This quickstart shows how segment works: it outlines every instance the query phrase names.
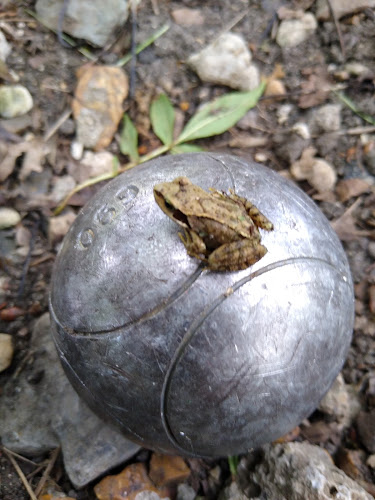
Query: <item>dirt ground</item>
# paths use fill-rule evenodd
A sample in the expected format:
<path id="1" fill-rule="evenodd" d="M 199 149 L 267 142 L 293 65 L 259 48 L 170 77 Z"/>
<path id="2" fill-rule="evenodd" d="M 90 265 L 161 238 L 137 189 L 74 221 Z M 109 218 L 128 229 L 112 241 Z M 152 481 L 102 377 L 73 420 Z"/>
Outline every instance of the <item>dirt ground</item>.
<path id="1" fill-rule="evenodd" d="M 356 317 L 353 341 L 343 372 L 345 382 L 356 388 L 363 401 L 363 410 L 368 411 L 375 407 L 375 242 L 375 79 L 375 9 L 366 9 L 351 13 L 340 20 L 342 47 L 334 21 L 319 22 L 316 31 L 303 43 L 283 50 L 276 42 L 275 37 L 280 20 L 278 10 L 282 5 L 294 10 L 315 8 L 313 0 L 282 2 L 231 0 L 184 1 L 144 0 L 138 8 L 136 38 L 138 43 L 146 39 L 165 22 L 170 22 L 170 29 L 153 44 L 138 55 L 136 66 L 136 93 L 123 104 L 140 131 L 140 148 L 146 153 L 160 144 L 149 129 L 148 102 L 162 91 L 171 99 L 181 122 L 186 121 L 200 105 L 228 91 L 226 87 L 202 82 L 186 64 L 187 58 L 214 40 L 220 33 L 230 30 L 243 36 L 253 54 L 253 60 L 264 75 L 269 76 L 279 67 L 284 90 L 279 97 L 263 97 L 247 123 L 243 121 L 224 134 L 198 143 L 211 152 L 226 152 L 259 161 L 289 177 L 291 165 L 308 146 L 315 146 L 319 156 L 332 165 L 337 177 L 336 185 L 327 192 L 319 192 L 307 181 L 299 182 L 300 187 L 313 197 L 328 219 L 333 222 L 346 250 L 355 283 Z M 61 238 L 51 238 L 49 227 L 56 203 L 48 196 L 58 178 L 72 172 L 80 163 L 71 156 L 71 144 L 74 137 L 74 121 L 70 116 L 53 135 L 42 161 L 43 168 L 25 177 L 20 175 L 23 153 L 18 155 L 12 172 L 1 186 L 0 205 L 13 207 L 22 215 L 22 221 L 18 226 L 1 231 L 0 241 L 2 288 L 0 332 L 12 334 L 15 350 L 11 366 L 0 374 L 0 391 L 7 379 L 33 361 L 28 346 L 34 321 L 48 310 L 48 290 L 52 268 Z M 0 7 L 0 22 L 9 27 L 4 32 L 13 49 L 6 63 L 33 96 L 34 106 L 25 119 L 13 120 L 9 127 L 3 119 L 0 124 L 17 137 L 0 136 L 1 155 L 5 156 L 6 149 L 31 135 L 41 139 L 71 106 L 77 80 L 75 71 L 89 61 L 77 50 L 62 46 L 54 33 L 39 24 L 25 9 L 34 10 L 34 2 L 20 1 Z M 355 478 L 371 483 L 375 481 L 375 470 L 365 465 L 369 452 L 359 438 L 355 423 L 341 435 L 330 434 L 327 417 L 316 411 L 309 420 L 322 432 L 303 437 L 330 449 L 360 450 L 364 454 L 362 466 L 366 471 Z M 312 132 L 310 138 L 304 140 L 292 130 L 295 123 L 311 124 L 317 109 L 327 103 L 341 103 L 341 122 L 336 134 Z M 0 458 L 0 497 L 4 500 L 21 500 L 28 497 L 8 459 L 3 454 Z M 104 49 L 89 48 L 99 64 L 112 64 L 130 49 L 130 22 L 122 32 L 117 34 L 115 43 Z M 196 460 L 193 485 L 204 498 L 216 498 L 202 478 L 212 464 Z M 182 7 L 200 10 L 204 24 L 184 26 L 174 21 L 173 12 Z M 65 492 L 80 498 L 94 498 L 91 488 L 74 492 L 59 462 L 54 471 L 54 477 Z M 345 197 L 338 187 L 344 180 L 351 190 L 353 178 L 369 182 L 369 189 Z M 374 119 L 372 124 L 339 100 L 336 94 L 328 89 L 339 88 L 361 110 Z M 70 200 L 69 208 L 77 212 L 99 187 L 94 186 L 83 191 Z M 118 157 L 121 165 L 126 159 L 120 152 L 117 134 L 107 149 Z M 348 62 L 360 63 L 369 70 L 358 75 L 352 74 L 345 68 Z M 249 147 L 244 134 L 266 139 L 261 146 Z M 284 123 L 279 119 L 280 106 L 290 104 L 290 111 Z M 223 473 L 219 488 L 229 479 L 229 472 L 220 460 Z M 138 460 L 148 460 L 149 455 L 144 452 Z M 129 63 L 124 69 L 130 73 Z"/>

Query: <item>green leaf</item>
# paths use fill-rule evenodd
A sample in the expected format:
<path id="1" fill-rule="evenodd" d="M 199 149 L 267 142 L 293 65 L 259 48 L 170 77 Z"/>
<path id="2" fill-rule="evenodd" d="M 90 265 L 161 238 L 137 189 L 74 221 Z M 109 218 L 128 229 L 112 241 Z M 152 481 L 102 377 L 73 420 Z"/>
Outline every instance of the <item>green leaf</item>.
<path id="1" fill-rule="evenodd" d="M 197 145 L 182 143 L 184 144 L 180 144 L 173 147 L 170 152 L 173 154 L 190 153 L 197 152 L 201 152 L 205 149 Z"/>
<path id="2" fill-rule="evenodd" d="M 160 94 L 158 98 L 153 101 L 150 108 L 150 117 L 153 130 L 157 137 L 166 145 L 171 145 L 173 141 L 173 133 L 175 117 L 175 113 L 172 105 L 170 101 L 166 95 Z"/>
<path id="3" fill-rule="evenodd" d="M 335 91 L 334 92 L 343 103 L 356 114 L 365 121 L 371 124 L 371 125 L 375 125 L 375 118 L 372 116 L 360 110 L 354 102 L 347 96 L 343 93 Z"/>
<path id="4" fill-rule="evenodd" d="M 198 113 L 194 115 L 186 125 L 176 142 L 176 144 L 220 134 L 224 132 L 236 124 L 246 113 L 250 109 L 256 105 L 264 91 L 265 83 L 261 83 L 256 89 L 248 92 L 239 92 L 226 94 L 205 105 Z"/>
<path id="5" fill-rule="evenodd" d="M 130 157 L 131 161 L 138 161 L 139 156 L 137 148 L 138 146 L 138 133 L 128 114 L 125 113 L 123 119 L 123 127 L 120 138 L 120 149 L 121 153 Z"/>

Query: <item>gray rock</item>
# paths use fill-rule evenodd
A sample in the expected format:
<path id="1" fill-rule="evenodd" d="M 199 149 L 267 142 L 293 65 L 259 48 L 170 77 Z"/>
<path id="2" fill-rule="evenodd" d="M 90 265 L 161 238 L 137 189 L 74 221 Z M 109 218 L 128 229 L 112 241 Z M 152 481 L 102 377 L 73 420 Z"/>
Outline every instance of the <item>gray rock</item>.
<path id="1" fill-rule="evenodd" d="M 32 97 L 30 93 L 24 86 L 20 85 L 2 85 L 0 88 L 0 115 L 4 118 L 13 118 L 17 116 L 23 115 L 32 109 L 33 105 L 33 101 Z"/>
<path id="2" fill-rule="evenodd" d="M 178 485 L 177 492 L 177 499 L 175 500 L 194 500 L 196 496 L 195 490 L 190 486 L 188 484 L 182 483 Z"/>
<path id="3" fill-rule="evenodd" d="M 89 410 L 72 388 L 61 367 L 50 333 L 50 322 L 49 315 L 45 314 L 37 322 L 33 330 L 30 349 L 34 352 L 33 364 L 22 371 L 19 376 L 8 381 L 1 396 L 0 413 L 1 428 L 0 432 L 3 445 L 16 452 L 28 455 L 39 454 L 61 445 L 66 470 L 73 484 L 79 489 L 102 474 L 109 469 L 123 462 L 137 452 L 139 447 L 125 439 L 119 432 L 108 426 Z"/>
<path id="4" fill-rule="evenodd" d="M 210 45 L 205 48 L 200 52 L 191 56 L 188 60 L 189 65 L 198 73 L 201 80 L 217 84 L 226 85 L 234 89 L 247 90 L 251 90 L 258 86 L 260 82 L 259 70 L 255 65 L 251 63 L 251 54 L 244 39 L 239 35 L 232 33 L 225 33 Z"/>
<path id="5" fill-rule="evenodd" d="M 128 15 L 128 4 L 127 0 L 108 0 L 104 2 L 101 0 L 93 0 L 89 2 L 82 0 L 70 0 L 67 4 L 64 20 L 63 28 L 64 32 L 78 38 L 84 39 L 97 46 L 103 47 L 109 40 L 114 31 L 125 23 Z M 38 15 L 48 27 L 56 30 L 58 25 L 58 21 L 61 11 L 64 7 L 64 0 L 38 0 L 35 7 Z"/>
<path id="6" fill-rule="evenodd" d="M 375 7 L 375 0 L 331 0 L 330 2 L 334 11 L 336 15 L 339 19 L 344 16 L 350 14 L 357 12 L 366 8 L 371 8 Z M 316 7 L 316 16 L 319 21 L 325 21 L 331 18 L 331 14 L 329 6 L 327 0 L 318 0 Z"/>
<path id="7" fill-rule="evenodd" d="M 337 421 L 347 427 L 350 425 L 361 409 L 361 404 L 356 394 L 349 385 L 346 385 L 341 374 L 339 374 L 332 386 L 320 403 L 319 410 L 328 415 L 335 417 Z"/>
<path id="8" fill-rule="evenodd" d="M 21 218 L 20 214 L 14 209 L 9 207 L 0 207 L 0 230 L 7 228 L 12 227 L 16 225 L 20 222 Z"/>
<path id="9" fill-rule="evenodd" d="M 169 497 L 164 497 L 162 498 L 155 492 L 145 490 L 145 491 L 140 492 L 135 496 L 135 500 L 169 500 Z"/>
<path id="10" fill-rule="evenodd" d="M 287 48 L 296 46 L 309 38 L 316 29 L 317 27 L 317 23 L 313 14 L 309 13 L 306 13 L 298 19 L 286 19 L 281 22 L 276 36 L 276 40 L 279 46 Z"/>
<path id="11" fill-rule="evenodd" d="M 335 466 L 328 452 L 317 446 L 305 443 L 289 443 L 263 446 L 264 457 L 250 474 L 250 479 L 259 486 L 262 492 L 257 498 L 271 500 L 330 500 L 334 498 L 344 500 L 369 500 L 373 498 L 360 485 L 351 479 L 340 469 Z"/>
<path id="12" fill-rule="evenodd" d="M 222 491 L 219 497 L 219 500 L 247 500 L 248 496 L 243 493 L 236 482 L 232 482 L 231 484 Z"/>
<path id="13" fill-rule="evenodd" d="M 318 131 L 323 132 L 333 132 L 339 130 L 341 126 L 341 104 L 328 104 L 319 108 L 314 114 L 312 120 L 312 124 Z"/>
<path id="14" fill-rule="evenodd" d="M 0 60 L 5 62 L 11 51 L 11 47 L 7 41 L 2 31 L 0 31 Z"/>

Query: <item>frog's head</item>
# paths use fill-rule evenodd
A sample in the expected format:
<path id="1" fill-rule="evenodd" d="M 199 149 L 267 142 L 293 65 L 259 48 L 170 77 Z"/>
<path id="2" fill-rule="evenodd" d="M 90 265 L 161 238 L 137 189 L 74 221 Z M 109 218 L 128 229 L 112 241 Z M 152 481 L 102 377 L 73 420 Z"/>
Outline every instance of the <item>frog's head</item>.
<path id="1" fill-rule="evenodd" d="M 155 185 L 153 190 L 156 203 L 158 204 L 162 211 L 178 224 L 184 227 L 188 226 L 186 219 L 181 210 L 181 204 L 183 201 L 183 194 L 186 188 L 186 186 L 191 185 L 191 181 L 185 177 L 179 177 L 170 182 L 166 182 Z"/>

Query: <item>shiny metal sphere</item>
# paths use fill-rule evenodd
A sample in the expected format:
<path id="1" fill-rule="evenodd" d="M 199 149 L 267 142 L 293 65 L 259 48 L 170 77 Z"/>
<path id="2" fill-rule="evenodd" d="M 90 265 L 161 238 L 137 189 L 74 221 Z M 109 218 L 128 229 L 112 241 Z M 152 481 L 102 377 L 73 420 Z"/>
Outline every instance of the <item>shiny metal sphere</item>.
<path id="1" fill-rule="evenodd" d="M 295 185 L 263 166 L 224 154 L 200 153 L 163 157 L 134 168 L 108 183 L 81 211 L 64 241 L 56 262 L 52 282 L 50 304 L 53 334 L 63 366 L 74 388 L 94 410 L 121 428 L 126 436 L 144 446 L 164 452 L 201 456 L 234 455 L 273 440 L 289 431 L 314 410 L 342 367 L 350 344 L 354 317 L 353 287 L 347 260 L 340 242 L 324 216 L 312 201 Z M 240 272 L 206 272 L 196 259 L 189 257 L 178 235 L 180 228 L 163 213 L 154 201 L 153 185 L 183 175 L 206 190 L 211 187 L 228 192 L 229 188 L 253 202 L 274 224 L 274 232 L 260 231 L 268 253 L 256 264 Z"/>

